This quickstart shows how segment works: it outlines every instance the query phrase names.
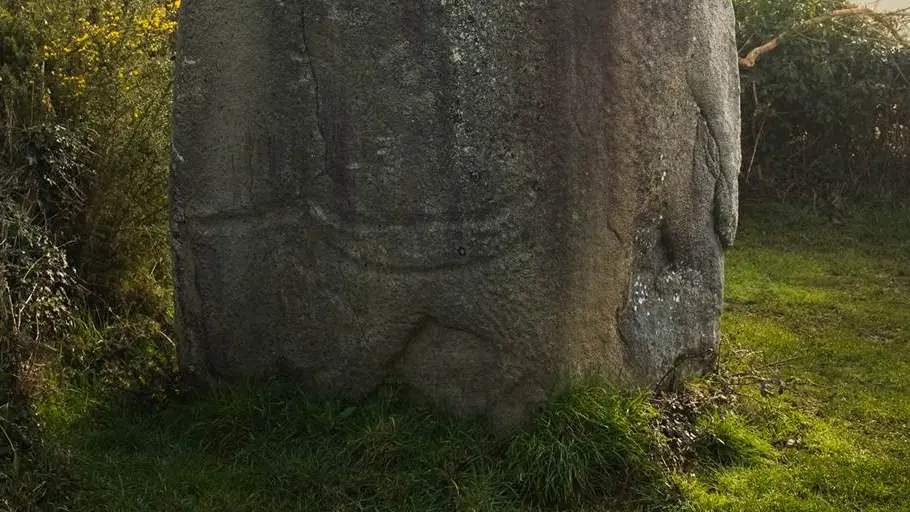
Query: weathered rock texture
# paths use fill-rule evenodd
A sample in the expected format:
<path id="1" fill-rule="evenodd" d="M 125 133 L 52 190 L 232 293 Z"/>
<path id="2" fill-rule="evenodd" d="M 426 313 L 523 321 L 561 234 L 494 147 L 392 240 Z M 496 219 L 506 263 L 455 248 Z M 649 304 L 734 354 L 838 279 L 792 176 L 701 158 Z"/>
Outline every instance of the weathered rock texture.
<path id="1" fill-rule="evenodd" d="M 735 233 L 739 158 L 739 95 L 731 4 L 725 0 L 232 0 L 186 0 L 182 9 L 175 90 L 172 217 L 182 361 L 199 372 L 231 377 L 291 372 L 316 390 L 356 397 L 370 393 L 387 378 L 404 381 L 416 392 L 461 414 L 485 414 L 501 425 L 511 424 L 563 379 L 594 373 L 625 384 L 666 385 L 683 374 L 712 366 L 722 299 L 722 246 L 731 244 Z"/>

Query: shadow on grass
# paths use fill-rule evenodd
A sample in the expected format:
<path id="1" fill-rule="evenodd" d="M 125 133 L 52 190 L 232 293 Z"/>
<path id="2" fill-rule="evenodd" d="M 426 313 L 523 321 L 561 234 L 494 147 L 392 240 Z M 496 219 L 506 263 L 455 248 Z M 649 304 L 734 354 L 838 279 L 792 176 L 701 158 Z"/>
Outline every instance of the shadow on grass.
<path id="1" fill-rule="evenodd" d="M 392 388 L 384 390 L 377 398 L 358 404 L 313 399 L 289 383 L 273 381 L 267 383 L 236 385 L 187 394 L 161 406 L 138 406 L 134 400 L 95 404 L 69 422 L 59 421 L 47 430 L 70 455 L 69 467 L 75 490 L 70 504 L 73 510 L 465 510 L 657 510 L 673 508 L 676 500 L 664 474 L 655 464 L 649 419 L 654 413 L 646 399 L 627 397 L 598 386 L 573 387 L 540 413 L 526 428 L 507 438 L 495 438 L 482 422 L 457 420 L 424 407 L 410 405 Z"/>

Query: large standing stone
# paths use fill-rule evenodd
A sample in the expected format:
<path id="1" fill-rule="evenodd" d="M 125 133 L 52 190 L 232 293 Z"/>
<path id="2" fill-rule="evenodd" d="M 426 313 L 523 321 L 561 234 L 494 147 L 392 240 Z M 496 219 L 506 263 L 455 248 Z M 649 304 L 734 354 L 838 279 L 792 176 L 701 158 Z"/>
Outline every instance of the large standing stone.
<path id="1" fill-rule="evenodd" d="M 667 385 L 686 373 L 708 369 L 713 365 L 722 297 L 722 246 L 731 244 L 735 230 L 739 157 L 739 93 L 731 6 L 728 0 L 186 0 L 182 9 L 175 90 L 172 213 L 182 363 L 200 372 L 231 377 L 291 372 L 316 390 L 356 397 L 370 393 L 388 378 L 404 381 L 422 395 L 460 414 L 485 414 L 501 425 L 512 424 L 563 379 L 594 373 L 628 385 Z"/>

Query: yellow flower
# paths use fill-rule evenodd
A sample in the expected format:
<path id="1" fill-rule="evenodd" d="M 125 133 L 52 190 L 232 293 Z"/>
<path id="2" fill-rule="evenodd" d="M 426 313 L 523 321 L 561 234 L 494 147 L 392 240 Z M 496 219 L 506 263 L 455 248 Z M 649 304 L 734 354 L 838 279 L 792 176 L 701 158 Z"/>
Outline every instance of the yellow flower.
<path id="1" fill-rule="evenodd" d="M 73 96 L 77 97 L 81 95 L 86 87 L 86 81 L 85 77 L 81 76 L 63 76 L 63 82 L 72 86 L 73 90 Z"/>
<path id="2" fill-rule="evenodd" d="M 46 89 L 43 94 L 41 100 L 42 105 L 46 112 L 52 112 L 53 108 L 51 101 L 50 89 Z"/>

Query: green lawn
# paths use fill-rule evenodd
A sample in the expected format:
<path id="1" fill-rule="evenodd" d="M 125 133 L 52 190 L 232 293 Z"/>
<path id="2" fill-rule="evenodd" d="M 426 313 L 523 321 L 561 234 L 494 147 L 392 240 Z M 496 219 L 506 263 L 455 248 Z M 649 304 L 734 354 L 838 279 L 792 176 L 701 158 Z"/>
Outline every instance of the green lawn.
<path id="1" fill-rule="evenodd" d="M 736 391 L 714 408 L 705 406 L 691 427 L 698 439 L 680 467 L 668 464 L 662 438 L 653 431 L 657 412 L 643 397 L 623 397 L 596 387 L 578 388 L 541 414 L 534 425 L 510 439 L 495 439 L 480 425 L 455 421 L 423 408 L 409 406 L 391 392 L 365 405 L 310 400 L 289 385 L 247 386 L 173 398 L 158 406 L 98 398 L 89 386 L 72 384 L 38 407 L 48 440 L 59 452 L 67 481 L 64 510 L 120 511 L 365 510 L 463 511 L 556 510 L 902 511 L 910 507 L 910 215 L 865 213 L 835 222 L 786 208 L 746 209 L 737 246 L 728 255 L 727 309 L 723 319 L 723 368 L 719 377 L 691 384 L 699 397 Z"/>
<path id="2" fill-rule="evenodd" d="M 910 511 L 910 214 L 863 214 L 838 222 L 796 215 L 792 210 L 766 208 L 759 213 L 747 210 L 742 221 L 742 236 L 728 256 L 726 309 L 722 324 L 728 371 L 765 367 L 764 373 L 791 383 L 780 397 L 762 398 L 757 385 L 742 386 L 743 399 L 737 408 L 763 437 L 779 448 L 776 462 L 703 472 L 683 480 L 692 510 L 764 511 Z"/>

